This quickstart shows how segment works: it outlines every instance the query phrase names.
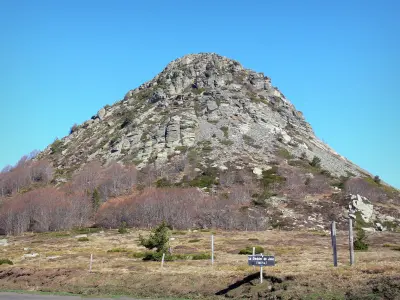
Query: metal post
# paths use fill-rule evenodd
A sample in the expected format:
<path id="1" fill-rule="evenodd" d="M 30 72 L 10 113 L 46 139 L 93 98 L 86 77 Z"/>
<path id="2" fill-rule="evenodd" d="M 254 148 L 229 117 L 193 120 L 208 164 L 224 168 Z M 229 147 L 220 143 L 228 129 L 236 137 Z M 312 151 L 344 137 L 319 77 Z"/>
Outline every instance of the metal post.
<path id="1" fill-rule="evenodd" d="M 91 254 L 90 259 L 89 273 L 90 272 L 92 271 L 93 254 Z"/>
<path id="2" fill-rule="evenodd" d="M 352 266 L 354 263 L 354 246 L 353 229 L 353 222 L 352 218 L 349 218 L 349 242 L 350 260 L 350 265 Z"/>
<path id="3" fill-rule="evenodd" d="M 162 270 L 163 268 L 165 257 L 165 253 L 163 253 L 162 258 L 161 265 Z"/>
<path id="4" fill-rule="evenodd" d="M 214 236 L 212 233 L 211 240 L 211 246 L 212 250 L 211 248 L 212 251 L 211 260 L 213 266 L 214 262 Z"/>
<path id="5" fill-rule="evenodd" d="M 336 224 L 334 220 L 331 224 L 331 237 L 333 252 L 333 262 L 335 267 L 337 267 L 337 253 L 336 236 Z"/>

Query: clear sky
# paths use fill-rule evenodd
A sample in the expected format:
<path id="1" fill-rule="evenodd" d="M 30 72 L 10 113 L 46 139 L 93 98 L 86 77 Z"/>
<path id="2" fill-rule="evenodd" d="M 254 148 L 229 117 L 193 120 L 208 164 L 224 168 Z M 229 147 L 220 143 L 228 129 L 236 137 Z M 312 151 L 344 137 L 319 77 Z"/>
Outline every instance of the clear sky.
<path id="1" fill-rule="evenodd" d="M 86 121 L 103 106 L 121 99 L 127 91 L 150 79 L 162 70 L 170 61 L 189 53 L 214 52 L 240 61 L 244 67 L 265 73 L 296 107 L 303 112 L 318 136 L 340 153 L 382 179 L 400 188 L 400 0 L 371 1 L 367 0 L 333 1 L 307 0 L 199 1 L 169 0 L 148 1 L 56 0 L 0 0 L 0 98 L 1 104 L 0 129 L 0 168 L 7 164 L 14 164 L 23 155 L 34 149 L 42 150 L 56 138 L 67 135 L 72 124 Z"/>

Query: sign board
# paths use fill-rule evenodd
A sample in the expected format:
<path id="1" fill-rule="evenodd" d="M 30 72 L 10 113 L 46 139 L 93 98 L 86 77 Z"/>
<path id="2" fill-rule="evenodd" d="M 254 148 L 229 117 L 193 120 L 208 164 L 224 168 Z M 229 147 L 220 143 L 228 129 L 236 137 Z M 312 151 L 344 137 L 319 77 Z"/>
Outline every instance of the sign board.
<path id="1" fill-rule="evenodd" d="M 248 258 L 248 265 L 259 266 L 263 267 L 264 266 L 275 266 L 275 257 L 273 256 L 254 255 L 249 255 Z"/>

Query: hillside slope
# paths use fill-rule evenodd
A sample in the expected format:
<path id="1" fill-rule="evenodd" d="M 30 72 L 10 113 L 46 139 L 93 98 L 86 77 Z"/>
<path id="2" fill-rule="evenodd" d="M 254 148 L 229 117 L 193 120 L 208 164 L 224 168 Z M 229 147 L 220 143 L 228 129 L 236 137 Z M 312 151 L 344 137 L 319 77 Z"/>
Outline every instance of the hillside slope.
<path id="1" fill-rule="evenodd" d="M 376 180 L 370 174 L 336 152 L 316 137 L 312 128 L 303 115 L 271 82 L 264 74 L 246 69 L 237 61 L 212 53 L 189 54 L 172 62 L 153 79 L 126 93 L 124 99 L 112 105 L 101 108 L 96 115 L 82 124 L 72 126 L 70 134 L 48 146 L 37 158 L 50 160 L 56 169 L 56 181 L 65 182 L 80 172 L 90 163 L 97 162 L 106 167 L 117 161 L 125 165 L 134 165 L 140 170 L 139 185 L 161 187 L 195 187 L 223 199 L 236 197 L 232 203 L 254 205 L 261 218 L 276 226 L 296 227 L 301 226 L 312 227 L 316 225 L 325 228 L 330 220 L 344 221 L 349 201 L 348 194 L 360 194 L 374 203 L 378 222 L 392 221 L 399 218 L 399 191 Z M 104 194 L 102 200 L 107 201 L 109 197 Z M 118 174 L 118 170 L 114 168 L 114 174 Z"/>

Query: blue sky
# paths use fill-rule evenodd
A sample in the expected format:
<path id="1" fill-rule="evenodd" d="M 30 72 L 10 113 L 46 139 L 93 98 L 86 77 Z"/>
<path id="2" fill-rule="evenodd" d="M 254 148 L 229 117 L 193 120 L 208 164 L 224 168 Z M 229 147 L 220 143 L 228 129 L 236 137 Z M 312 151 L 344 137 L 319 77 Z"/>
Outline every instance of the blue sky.
<path id="1" fill-rule="evenodd" d="M 65 136 L 72 125 L 87 120 L 103 106 L 121 99 L 127 91 L 150 79 L 162 70 L 170 61 L 189 53 L 214 52 L 238 60 L 246 67 L 265 73 L 296 107 L 303 112 L 318 136 L 340 153 L 389 183 L 400 187 L 399 137 L 400 121 L 400 1 L 394 0 L 376 1 L 362 0 L 343 1 L 279 0 L 229 1 L 150 1 L 38 0 L 34 1 L 0 0 L 0 99 L 1 103 L 0 132 L 0 168 L 7 164 L 14 164 L 23 155 L 34 149 L 42 150 L 56 138 Z"/>

